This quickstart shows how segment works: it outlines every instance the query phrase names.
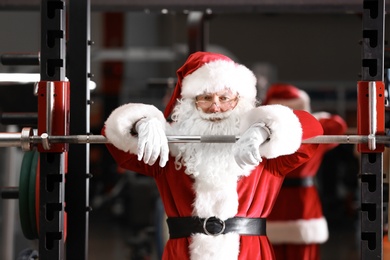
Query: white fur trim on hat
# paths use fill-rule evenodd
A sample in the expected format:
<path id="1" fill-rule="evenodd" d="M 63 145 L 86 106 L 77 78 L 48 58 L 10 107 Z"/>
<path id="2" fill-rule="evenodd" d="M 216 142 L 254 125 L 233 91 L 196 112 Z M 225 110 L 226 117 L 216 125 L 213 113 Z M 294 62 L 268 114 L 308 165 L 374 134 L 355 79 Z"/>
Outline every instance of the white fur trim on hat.
<path id="1" fill-rule="evenodd" d="M 253 109 L 248 112 L 243 119 L 240 126 L 240 132 L 243 133 L 252 125 L 259 122 L 263 122 L 270 132 L 269 140 L 260 145 L 259 150 L 262 156 L 270 159 L 278 157 L 278 156 L 291 154 L 298 150 L 301 144 L 302 138 L 302 129 L 300 121 L 290 108 L 280 105 L 267 105 L 265 106 L 261 106 Z"/>
<path id="2" fill-rule="evenodd" d="M 315 244 L 325 243 L 328 239 L 329 235 L 327 223 L 326 219 L 323 217 L 319 218 L 306 220 L 302 219 L 290 221 L 267 221 L 267 235 L 272 244 L 282 244 L 286 243 L 301 244 L 308 244 L 317 243 Z"/>
<path id="3" fill-rule="evenodd" d="M 201 94 L 208 93 L 215 93 L 227 88 L 237 93 L 242 97 L 248 98 L 250 99 L 256 97 L 256 78 L 252 71 L 243 65 L 238 64 L 231 61 L 217 60 L 205 64 L 194 72 L 184 77 L 182 84 L 182 89 L 181 94 L 183 98 L 193 98 Z"/>
<path id="4" fill-rule="evenodd" d="M 133 127 L 134 123 L 143 118 L 157 118 L 161 122 L 164 130 L 166 126 L 166 120 L 161 111 L 154 106 L 150 105 L 135 103 L 130 103 L 121 106 L 115 109 L 110 115 L 107 119 L 105 123 L 105 134 L 108 140 L 116 147 L 121 150 L 135 154 L 137 154 L 138 139 L 130 134 L 131 130 Z"/>

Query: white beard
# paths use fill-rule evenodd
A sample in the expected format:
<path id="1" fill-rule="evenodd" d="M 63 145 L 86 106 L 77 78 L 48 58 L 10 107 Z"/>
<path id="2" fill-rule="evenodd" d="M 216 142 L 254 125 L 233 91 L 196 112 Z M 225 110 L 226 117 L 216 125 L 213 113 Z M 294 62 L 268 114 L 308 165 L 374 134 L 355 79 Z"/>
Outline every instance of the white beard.
<path id="1" fill-rule="evenodd" d="M 183 164 L 186 168 L 184 172 L 195 179 L 194 188 L 196 196 L 194 203 L 194 210 L 193 215 L 203 218 L 214 216 L 224 219 L 235 216 L 237 212 L 238 205 L 237 184 L 239 177 L 245 174 L 235 162 L 232 150 L 233 143 L 183 143 L 179 144 L 171 145 L 172 149 L 176 151 L 176 165 L 179 169 Z M 236 135 L 239 133 L 240 116 L 241 114 L 254 107 L 247 102 L 240 101 L 236 108 L 230 111 L 224 113 L 206 114 L 196 109 L 193 100 L 183 100 L 175 109 L 172 117 L 175 122 L 172 125 L 172 130 L 174 135 Z M 206 119 L 212 117 L 222 118 L 221 120 L 211 121 Z"/>
<path id="2" fill-rule="evenodd" d="M 232 143 L 183 143 L 179 144 L 171 144 L 170 150 L 177 154 L 175 162 L 178 169 L 184 165 L 185 167 L 185 173 L 194 178 L 194 186 L 195 198 L 193 204 L 193 216 L 204 218 L 215 216 L 223 220 L 233 217 L 237 214 L 238 205 L 237 182 L 240 176 L 247 175 L 239 167 L 236 163 L 232 151 Z M 254 106 L 244 100 L 240 100 L 235 109 L 225 113 L 211 114 L 206 114 L 196 110 L 193 100 L 182 100 L 180 104 L 176 106 L 172 116 L 173 121 L 172 130 L 174 135 L 235 135 L 239 134 L 240 115 L 245 112 L 254 107 Z M 235 233 L 231 233 L 215 237 L 202 234 L 193 234 L 190 246 L 190 259 L 193 260 L 232 260 L 238 258 L 239 250 L 239 235 Z M 222 119 L 216 121 L 206 120 L 211 118 L 215 119 L 217 117 Z"/>

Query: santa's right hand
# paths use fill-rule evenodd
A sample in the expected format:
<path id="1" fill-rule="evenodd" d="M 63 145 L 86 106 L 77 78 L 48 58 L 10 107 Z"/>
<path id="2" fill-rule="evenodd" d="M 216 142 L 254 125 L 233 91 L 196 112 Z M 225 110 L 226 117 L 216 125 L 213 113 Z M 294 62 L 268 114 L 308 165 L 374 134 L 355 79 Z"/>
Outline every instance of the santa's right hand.
<path id="1" fill-rule="evenodd" d="M 159 156 L 160 158 L 159 163 L 160 167 L 164 167 L 168 159 L 169 152 L 168 141 L 161 122 L 155 118 L 144 118 L 137 122 L 135 126 L 136 131 L 138 135 L 138 140 L 137 155 L 139 161 L 143 160 L 147 165 L 153 165 L 156 161 Z"/>

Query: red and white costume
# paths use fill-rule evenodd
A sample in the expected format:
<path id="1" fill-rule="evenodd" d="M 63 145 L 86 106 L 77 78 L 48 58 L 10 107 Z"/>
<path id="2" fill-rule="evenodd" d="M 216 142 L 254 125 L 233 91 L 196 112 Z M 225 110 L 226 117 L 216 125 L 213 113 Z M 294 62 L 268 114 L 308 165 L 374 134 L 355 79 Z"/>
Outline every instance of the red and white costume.
<path id="1" fill-rule="evenodd" d="M 172 114 L 173 123 L 168 124 L 163 114 L 154 106 L 142 104 L 126 104 L 114 110 L 107 120 L 103 132 L 112 143 L 107 146 L 114 158 L 121 167 L 150 176 L 155 179 L 168 217 L 179 217 L 196 216 L 203 218 L 215 216 L 223 220 L 237 216 L 259 218 L 267 218 L 271 211 L 285 175 L 309 159 L 319 145 L 311 144 L 301 145 L 301 140 L 322 134 L 322 129 L 316 118 L 304 111 L 294 111 L 281 105 L 255 107 L 256 81 L 253 73 L 243 66 L 235 63 L 224 55 L 202 52 L 198 52 L 191 55 L 186 62 L 177 72 L 178 82 L 172 98 L 165 111 L 165 116 Z M 243 141 L 247 129 L 257 122 L 265 125 L 270 133 L 269 139 L 258 147 L 263 160 L 256 165 L 243 169 L 238 166 L 232 151 L 245 151 L 250 144 L 241 143 L 237 149 L 238 143 L 189 143 L 169 144 L 169 157 L 166 163 L 150 165 L 137 158 L 138 137 L 129 133 L 140 118 L 157 119 L 167 135 L 241 135 Z M 235 232 L 214 236 L 198 233 L 186 238 L 169 239 L 164 250 L 163 259 L 197 260 L 260 259 L 269 260 L 274 258 L 273 251 L 267 236 L 241 236 Z M 239 101 L 233 110 L 216 115 L 220 120 L 207 121 L 196 107 L 194 99 L 197 95 L 208 92 L 216 92 L 227 87 L 240 95 Z"/>
<path id="2" fill-rule="evenodd" d="M 319 244 L 326 242 L 328 238 L 328 229 L 327 222 L 323 215 L 321 202 L 319 196 L 318 191 L 315 185 L 295 185 L 289 186 L 287 185 L 282 187 L 279 194 L 273 209 L 267 220 L 267 234 L 273 246 L 277 260 L 313 260 L 320 259 L 320 248 Z M 284 84 L 274 84 L 269 89 L 265 100 L 265 104 L 279 104 L 288 105 L 293 108 L 310 109 L 309 99 L 306 94 L 292 85 Z M 325 153 L 339 144 L 320 144 L 313 157 L 307 162 L 295 169 L 286 176 L 285 181 L 301 179 L 309 177 L 315 177 L 320 166 Z M 322 126 L 325 135 L 340 135 L 345 134 L 347 127 L 346 123 L 340 116 L 322 112 L 312 114 L 318 119 Z"/>

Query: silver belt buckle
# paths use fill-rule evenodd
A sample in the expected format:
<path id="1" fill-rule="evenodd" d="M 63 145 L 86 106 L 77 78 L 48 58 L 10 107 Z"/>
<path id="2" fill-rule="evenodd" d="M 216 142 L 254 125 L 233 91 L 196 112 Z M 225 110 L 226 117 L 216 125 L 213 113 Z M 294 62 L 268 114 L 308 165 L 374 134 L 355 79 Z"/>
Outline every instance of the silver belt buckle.
<path id="1" fill-rule="evenodd" d="M 222 220 L 216 217 L 209 217 L 205 219 L 203 223 L 203 228 L 204 232 L 208 235 L 217 236 L 222 234 L 225 230 L 226 226 L 225 221 Z M 208 220 L 211 218 L 213 218 L 219 222 L 222 226 L 221 230 L 219 232 L 215 233 L 209 232 L 207 229 L 207 225 L 206 227 Z"/>

